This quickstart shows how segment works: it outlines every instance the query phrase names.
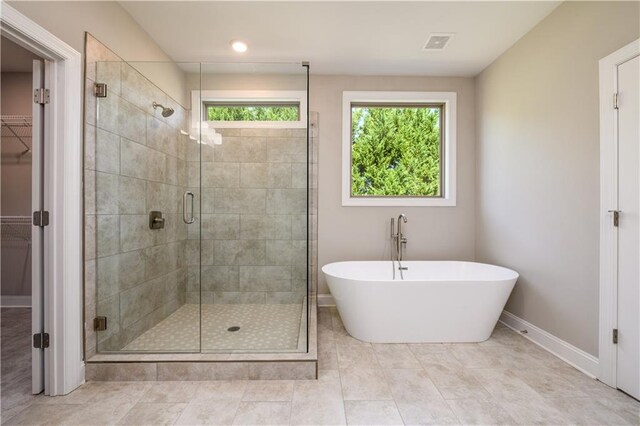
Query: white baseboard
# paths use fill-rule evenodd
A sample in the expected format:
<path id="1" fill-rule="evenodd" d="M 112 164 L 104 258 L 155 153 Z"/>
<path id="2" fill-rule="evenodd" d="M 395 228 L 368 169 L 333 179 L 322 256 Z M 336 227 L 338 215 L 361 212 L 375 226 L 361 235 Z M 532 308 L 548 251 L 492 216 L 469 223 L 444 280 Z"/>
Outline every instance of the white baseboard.
<path id="1" fill-rule="evenodd" d="M 0 303 L 3 308 L 14 307 L 22 307 L 22 308 L 26 307 L 31 308 L 31 296 L 0 296 Z"/>
<path id="2" fill-rule="evenodd" d="M 335 301 L 332 295 L 330 294 L 318 294 L 317 297 L 317 301 L 318 307 L 332 307 L 336 306 Z"/>
<path id="3" fill-rule="evenodd" d="M 589 376 L 593 378 L 597 378 L 599 371 L 599 362 L 597 358 L 528 322 L 504 310 L 500 318 L 500 322 L 511 329 L 519 333 L 524 337 L 581 371 Z M 527 333 L 521 333 L 525 329 Z"/>

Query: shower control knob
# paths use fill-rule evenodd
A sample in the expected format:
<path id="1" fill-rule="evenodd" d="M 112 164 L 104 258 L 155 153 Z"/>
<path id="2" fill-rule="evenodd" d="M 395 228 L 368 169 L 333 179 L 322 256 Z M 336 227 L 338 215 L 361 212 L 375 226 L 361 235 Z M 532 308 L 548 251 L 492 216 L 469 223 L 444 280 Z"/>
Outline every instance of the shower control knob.
<path id="1" fill-rule="evenodd" d="M 149 225 L 150 229 L 163 229 L 165 224 L 165 218 L 162 217 L 162 212 L 158 211 L 151 211 L 149 215 Z"/>

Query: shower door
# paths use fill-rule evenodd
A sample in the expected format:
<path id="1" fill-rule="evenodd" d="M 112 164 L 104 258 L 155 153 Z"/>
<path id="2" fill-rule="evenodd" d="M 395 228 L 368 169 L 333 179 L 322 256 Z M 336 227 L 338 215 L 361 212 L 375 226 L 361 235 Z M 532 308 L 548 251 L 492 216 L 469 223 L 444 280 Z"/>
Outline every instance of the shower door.
<path id="1" fill-rule="evenodd" d="M 307 113 L 308 79 L 307 68 L 299 63 L 202 63 L 200 85 L 199 102 L 192 102 L 192 126 L 200 124 L 203 139 L 201 160 L 202 332 L 201 347 L 203 352 L 307 352 L 308 296 L 308 162 Z"/>
<path id="2" fill-rule="evenodd" d="M 309 252 L 308 245 L 309 208 L 307 112 L 308 70 L 300 64 L 217 64 L 126 62 L 114 60 L 95 63 L 95 71 L 87 66 L 87 95 L 95 99 L 95 117 L 87 116 L 85 195 L 87 275 L 94 274 L 96 287 L 86 299 L 87 321 L 94 319 L 96 352 L 200 352 L 233 353 L 307 352 Z"/>

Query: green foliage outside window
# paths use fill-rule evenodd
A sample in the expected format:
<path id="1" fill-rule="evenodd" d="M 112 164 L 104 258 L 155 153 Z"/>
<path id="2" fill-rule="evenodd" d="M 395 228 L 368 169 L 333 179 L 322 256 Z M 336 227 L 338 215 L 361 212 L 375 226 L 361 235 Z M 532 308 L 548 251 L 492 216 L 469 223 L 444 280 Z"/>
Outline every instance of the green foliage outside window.
<path id="1" fill-rule="evenodd" d="M 441 110 L 437 107 L 398 107 L 352 106 L 352 196 L 412 196 L 435 197 L 441 196 L 440 185 L 440 120 Z"/>
<path id="2" fill-rule="evenodd" d="M 237 106 L 221 105 L 207 105 L 207 119 L 210 121 L 298 121 L 298 106 L 272 106 L 268 105 L 262 106 L 249 106 L 241 105 Z"/>

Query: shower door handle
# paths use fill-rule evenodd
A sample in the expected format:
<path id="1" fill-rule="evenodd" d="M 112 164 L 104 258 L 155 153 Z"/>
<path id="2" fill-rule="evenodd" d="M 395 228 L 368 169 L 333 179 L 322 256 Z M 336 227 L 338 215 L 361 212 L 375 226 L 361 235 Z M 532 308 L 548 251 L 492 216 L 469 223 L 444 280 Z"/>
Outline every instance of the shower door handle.
<path id="1" fill-rule="evenodd" d="M 195 221 L 194 214 L 194 193 L 190 191 L 185 191 L 183 195 L 183 221 L 187 224 L 191 224 Z M 187 198 L 191 197 L 191 212 L 190 216 L 188 216 L 187 207 Z"/>

